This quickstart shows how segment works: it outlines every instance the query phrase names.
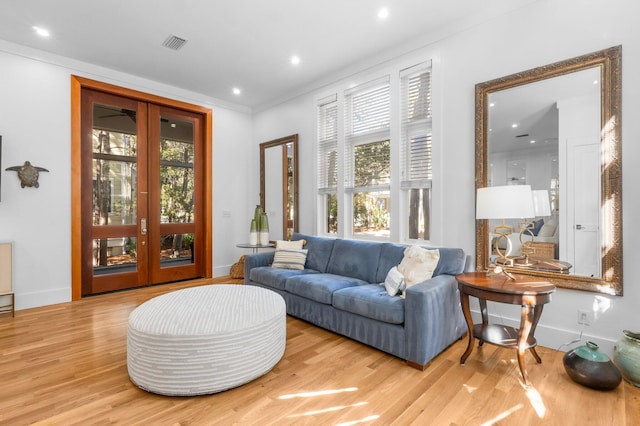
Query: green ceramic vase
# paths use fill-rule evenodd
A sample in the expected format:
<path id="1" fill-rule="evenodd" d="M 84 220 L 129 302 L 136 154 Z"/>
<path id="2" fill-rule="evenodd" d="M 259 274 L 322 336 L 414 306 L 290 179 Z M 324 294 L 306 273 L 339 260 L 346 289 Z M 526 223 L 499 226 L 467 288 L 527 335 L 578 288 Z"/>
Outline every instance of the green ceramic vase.
<path id="1" fill-rule="evenodd" d="M 622 379 L 620 372 L 606 354 L 599 351 L 599 347 L 596 343 L 588 341 L 584 346 L 581 346 L 567 352 L 563 358 L 563 362 L 565 370 L 572 380 L 582 385 L 599 390 L 610 390 L 616 388 L 620 383 Z"/>
<path id="2" fill-rule="evenodd" d="M 625 380 L 635 386 L 640 387 L 640 333 L 635 333 L 628 330 L 623 331 L 624 336 L 614 345 L 613 360 L 620 370 Z"/>
<path id="3" fill-rule="evenodd" d="M 257 227 L 257 231 L 260 232 L 260 219 L 261 217 L 264 213 L 264 211 L 261 205 L 256 205 L 254 213 L 254 219 L 256 223 Z"/>

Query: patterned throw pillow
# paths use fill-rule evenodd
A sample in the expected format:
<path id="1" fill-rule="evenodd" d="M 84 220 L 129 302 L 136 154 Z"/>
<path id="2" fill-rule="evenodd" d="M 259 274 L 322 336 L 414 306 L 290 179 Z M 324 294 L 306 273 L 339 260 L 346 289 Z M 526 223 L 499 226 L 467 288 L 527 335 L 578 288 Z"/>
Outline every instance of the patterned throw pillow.
<path id="1" fill-rule="evenodd" d="M 390 296 L 394 296 L 404 291 L 405 287 L 404 276 L 399 272 L 397 267 L 395 266 L 390 269 L 385 279 L 384 285 L 387 292 Z"/>
<path id="2" fill-rule="evenodd" d="M 273 268 L 288 269 L 303 270 L 306 260 L 308 249 L 276 249 L 272 266 Z"/>
<path id="3" fill-rule="evenodd" d="M 293 241 L 277 240 L 276 243 L 276 249 L 294 249 L 299 250 L 303 248 L 303 245 L 307 242 L 303 239 L 301 240 Z"/>

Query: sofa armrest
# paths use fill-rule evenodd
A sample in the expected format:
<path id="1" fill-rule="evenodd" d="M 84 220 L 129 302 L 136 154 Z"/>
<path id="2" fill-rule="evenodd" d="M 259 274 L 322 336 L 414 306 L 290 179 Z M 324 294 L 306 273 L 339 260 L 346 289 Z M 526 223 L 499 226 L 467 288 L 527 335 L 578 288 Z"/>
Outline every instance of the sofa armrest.
<path id="1" fill-rule="evenodd" d="M 248 254 L 244 256 L 244 276 L 245 284 L 247 284 L 250 279 L 250 270 L 255 267 L 268 266 L 273 263 L 273 260 L 275 252 L 270 250 L 269 252 L 265 252 L 253 254 Z"/>
<path id="2" fill-rule="evenodd" d="M 424 366 L 433 358 L 458 339 L 466 332 L 466 324 L 462 312 L 456 278 L 451 275 L 443 274 L 408 288 L 406 292 L 405 307 L 405 327 L 407 351 L 407 360 L 410 364 Z"/>

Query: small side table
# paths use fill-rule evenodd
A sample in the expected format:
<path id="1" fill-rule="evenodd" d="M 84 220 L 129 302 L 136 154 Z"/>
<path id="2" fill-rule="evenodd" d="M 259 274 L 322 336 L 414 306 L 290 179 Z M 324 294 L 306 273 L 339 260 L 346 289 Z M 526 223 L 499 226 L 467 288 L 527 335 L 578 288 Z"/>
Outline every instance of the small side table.
<path id="1" fill-rule="evenodd" d="M 515 275 L 516 280 L 514 281 L 501 274 L 488 274 L 484 272 L 474 272 L 456 275 L 463 313 L 468 327 L 468 345 L 460 360 L 463 365 L 473 349 L 473 345 L 476 337 L 481 345 L 485 342 L 499 346 L 516 349 L 519 367 L 525 384 L 529 385 L 524 356 L 525 352 L 528 348 L 538 363 L 543 362 L 535 349 L 537 342 L 534 336 L 535 330 L 542 313 L 543 305 L 551 301 L 551 296 L 556 287 L 547 281 L 539 281 L 523 275 Z M 521 319 L 519 328 L 501 325 L 493 325 L 488 322 L 487 300 L 496 302 L 521 305 Z M 469 295 L 478 298 L 480 305 L 483 323 L 474 325 L 471 315 L 469 301 Z"/>
<path id="2" fill-rule="evenodd" d="M 272 243 L 266 244 L 267 245 L 260 244 L 240 243 L 241 244 L 236 244 L 236 247 L 243 248 L 248 248 L 252 249 L 252 253 L 257 253 L 259 249 L 264 248 L 274 248 L 276 244 Z"/>

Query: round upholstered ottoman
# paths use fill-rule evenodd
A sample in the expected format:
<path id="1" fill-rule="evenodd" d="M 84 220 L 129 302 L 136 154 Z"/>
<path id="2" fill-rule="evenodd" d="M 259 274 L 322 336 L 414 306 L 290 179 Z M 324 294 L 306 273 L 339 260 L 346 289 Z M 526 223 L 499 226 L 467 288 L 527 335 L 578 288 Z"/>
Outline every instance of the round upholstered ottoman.
<path id="1" fill-rule="evenodd" d="M 127 343 L 128 372 L 132 382 L 144 390 L 164 395 L 181 396 L 198 395 L 219 392 L 244 384 L 269 372 L 281 358 L 284 352 L 286 336 L 286 309 L 284 299 L 275 292 L 254 286 L 220 284 L 190 288 L 172 292 L 153 298 L 136 308 L 129 316 Z"/>

